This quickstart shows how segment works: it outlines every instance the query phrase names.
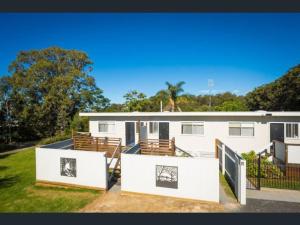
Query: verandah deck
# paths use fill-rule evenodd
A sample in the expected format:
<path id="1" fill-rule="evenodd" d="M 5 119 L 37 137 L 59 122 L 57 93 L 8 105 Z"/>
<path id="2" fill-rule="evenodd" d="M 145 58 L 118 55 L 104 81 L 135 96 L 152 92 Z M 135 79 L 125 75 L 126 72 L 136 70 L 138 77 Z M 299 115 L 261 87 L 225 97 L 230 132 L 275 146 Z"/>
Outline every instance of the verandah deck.
<path id="1" fill-rule="evenodd" d="M 121 138 L 100 137 L 93 137 L 88 133 L 85 134 L 81 133 L 77 133 L 72 135 L 73 142 L 75 150 L 94 151 L 106 152 L 106 156 L 110 158 L 113 156 L 114 158 L 118 158 L 120 154 L 122 149 L 121 142 Z"/>

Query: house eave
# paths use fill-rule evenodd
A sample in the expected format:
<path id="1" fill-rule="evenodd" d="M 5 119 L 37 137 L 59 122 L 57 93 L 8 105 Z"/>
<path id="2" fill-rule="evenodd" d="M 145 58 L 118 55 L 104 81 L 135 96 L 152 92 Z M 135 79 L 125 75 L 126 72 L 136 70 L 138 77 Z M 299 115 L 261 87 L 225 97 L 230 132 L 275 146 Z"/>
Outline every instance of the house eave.
<path id="1" fill-rule="evenodd" d="M 210 116 L 214 117 L 215 116 L 243 116 L 247 117 L 251 116 L 255 116 L 259 117 L 264 116 L 272 116 L 287 117 L 289 116 L 300 117 L 300 112 L 294 112 L 288 111 L 283 112 L 257 111 L 244 111 L 242 112 L 80 112 L 79 114 L 80 116 L 95 117 L 135 117 L 144 116 L 149 117 L 153 116 L 157 117 L 174 116 Z"/>

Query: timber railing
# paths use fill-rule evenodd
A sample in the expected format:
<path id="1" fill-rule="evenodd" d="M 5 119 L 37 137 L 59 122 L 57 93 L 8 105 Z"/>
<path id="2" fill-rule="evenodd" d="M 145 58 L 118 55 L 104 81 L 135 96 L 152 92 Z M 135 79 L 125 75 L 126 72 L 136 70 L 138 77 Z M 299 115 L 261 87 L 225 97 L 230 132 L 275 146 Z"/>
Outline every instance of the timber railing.
<path id="1" fill-rule="evenodd" d="M 140 153 L 146 155 L 165 155 L 174 156 L 175 154 L 175 138 L 170 139 L 172 140 L 162 139 L 146 139 L 142 140 L 139 142 L 140 150 L 141 150 Z"/>
<path id="2" fill-rule="evenodd" d="M 101 137 L 94 137 L 86 135 L 79 134 L 74 134 L 72 138 L 73 140 L 74 149 L 77 150 L 93 151 L 97 151 L 106 152 L 107 157 L 113 157 L 118 158 L 118 157 L 121 152 L 121 138 Z"/>

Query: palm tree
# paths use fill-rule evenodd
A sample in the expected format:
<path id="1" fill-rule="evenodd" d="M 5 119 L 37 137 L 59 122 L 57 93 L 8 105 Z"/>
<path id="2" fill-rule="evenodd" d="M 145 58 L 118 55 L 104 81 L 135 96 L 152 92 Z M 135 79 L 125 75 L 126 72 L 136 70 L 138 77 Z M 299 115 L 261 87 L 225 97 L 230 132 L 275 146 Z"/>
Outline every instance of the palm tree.
<path id="1" fill-rule="evenodd" d="M 171 106 L 171 111 L 174 112 L 177 105 L 176 106 L 177 99 L 179 94 L 184 91 L 182 87 L 185 83 L 186 82 L 182 81 L 174 85 L 168 82 L 166 82 L 167 88 L 167 92 L 169 95 L 169 99 Z"/>

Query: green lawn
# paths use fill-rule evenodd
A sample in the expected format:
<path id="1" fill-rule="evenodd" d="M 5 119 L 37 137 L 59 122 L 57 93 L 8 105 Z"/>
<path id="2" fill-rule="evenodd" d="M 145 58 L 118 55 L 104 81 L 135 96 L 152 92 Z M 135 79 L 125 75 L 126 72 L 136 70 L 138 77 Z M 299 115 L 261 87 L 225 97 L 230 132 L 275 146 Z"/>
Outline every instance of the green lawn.
<path id="1" fill-rule="evenodd" d="M 34 148 L 29 148 L 29 149 L 15 154 L 0 156 L 0 212 L 69 212 L 76 211 L 83 207 L 101 194 L 101 192 L 91 190 L 63 188 L 47 187 L 41 187 L 35 186 L 35 152 Z"/>
<path id="2" fill-rule="evenodd" d="M 236 199 L 236 198 L 230 186 L 226 180 L 226 178 L 221 174 L 223 173 L 219 173 L 220 184 L 222 185 L 227 196 L 231 198 Z"/>

